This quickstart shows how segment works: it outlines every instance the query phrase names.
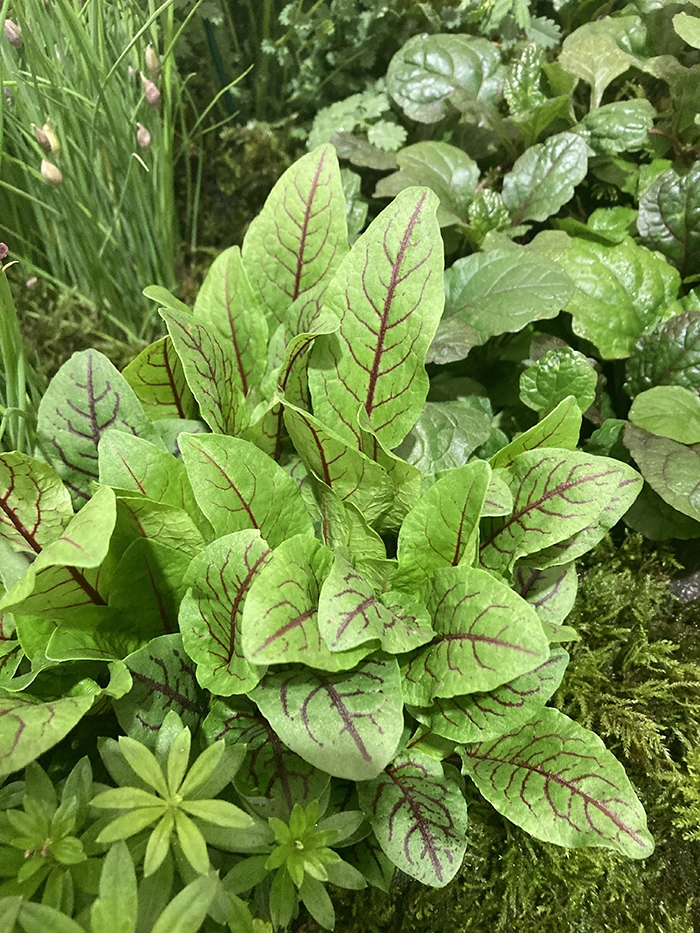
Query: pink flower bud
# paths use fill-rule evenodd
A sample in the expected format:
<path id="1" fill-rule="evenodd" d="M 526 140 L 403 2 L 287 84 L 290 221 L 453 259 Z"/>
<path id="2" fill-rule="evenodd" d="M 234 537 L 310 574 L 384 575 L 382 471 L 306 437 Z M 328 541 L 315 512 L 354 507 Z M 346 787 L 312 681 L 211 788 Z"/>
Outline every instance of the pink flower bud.
<path id="1" fill-rule="evenodd" d="M 44 130 L 32 123 L 36 140 L 42 149 L 47 154 L 51 152 L 51 143 L 47 135 Z"/>
<path id="2" fill-rule="evenodd" d="M 160 92 L 154 82 L 147 78 L 141 73 L 141 79 L 144 89 L 146 101 L 153 109 L 158 109 L 161 98 Z"/>
<path id="3" fill-rule="evenodd" d="M 9 18 L 4 21 L 4 31 L 7 39 L 13 47 L 18 48 L 22 47 L 22 41 L 21 28 Z"/>
<path id="4" fill-rule="evenodd" d="M 52 163 L 42 159 L 41 168 L 41 175 L 45 182 L 51 186 L 56 187 L 62 184 L 63 180 L 62 174 L 59 168 Z"/>
<path id="5" fill-rule="evenodd" d="M 4 260 L 7 256 L 9 252 L 9 249 L 5 243 L 0 242 L 0 262 Z"/>
<path id="6" fill-rule="evenodd" d="M 147 128 L 140 122 L 137 125 L 137 140 L 139 147 L 145 150 L 149 149 L 152 141 L 151 135 Z"/>
<path id="7" fill-rule="evenodd" d="M 152 79 L 157 79 L 160 73 L 161 67 L 160 60 L 157 54 L 151 45 L 148 45 L 145 53 L 145 61 L 146 67 Z"/>
<path id="8" fill-rule="evenodd" d="M 38 279 L 36 276 L 32 276 L 26 280 L 25 286 L 29 290 L 35 290 L 38 284 Z"/>

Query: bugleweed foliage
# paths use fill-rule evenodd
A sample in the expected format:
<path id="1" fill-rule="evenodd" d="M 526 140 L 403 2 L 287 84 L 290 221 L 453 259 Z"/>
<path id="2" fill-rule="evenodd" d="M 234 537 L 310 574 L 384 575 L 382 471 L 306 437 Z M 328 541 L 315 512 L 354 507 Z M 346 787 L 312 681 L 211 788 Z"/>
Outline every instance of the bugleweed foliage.
<path id="1" fill-rule="evenodd" d="M 102 870 L 106 892 L 114 888 L 113 873 L 142 874 L 144 886 L 163 872 L 182 889 L 158 921 L 162 928 L 189 902 L 195 931 L 208 911 L 207 929 L 251 929 L 252 913 L 284 929 L 303 904 L 320 925 L 332 928 L 335 914 L 325 885 L 387 887 L 395 867 L 427 885 L 446 886 L 464 858 L 468 817 L 465 778 L 497 811 L 538 839 L 569 847 L 602 846 L 641 859 L 654 850 L 643 809 L 622 767 L 598 736 L 548 704 L 562 679 L 577 632 L 565 624 L 577 591 L 576 560 L 598 543 L 635 501 L 643 481 L 627 463 L 577 450 L 582 418 L 576 398 L 568 394 L 532 428 L 473 457 L 466 433 L 442 447 L 443 433 L 431 427 L 467 404 L 426 400 L 430 385 L 424 364 L 439 331 L 445 297 L 438 197 L 425 187 L 406 187 L 349 248 L 342 176 L 332 147 L 325 144 L 296 163 L 277 184 L 242 244 L 216 259 L 191 310 L 160 287 L 147 288 L 169 330 L 120 373 L 95 350 L 75 354 L 53 379 L 39 407 L 37 438 L 45 461 L 14 452 L 0 457 L 3 668 L 0 699 L 0 769 L 6 775 L 29 765 L 28 781 L 42 781 L 32 762 L 66 736 L 95 706 L 111 706 L 126 737 L 101 747 L 105 765 L 121 790 L 99 790 L 89 813 L 113 810 L 89 841 L 97 847 L 128 838 Z M 46 879 L 49 848 L 58 863 L 78 824 L 48 806 L 7 819 Z M 569 300 L 572 285 L 553 262 L 552 314 Z M 29 868 L 7 894 L 34 894 Z M 58 904 L 67 916 L 88 907 L 68 893 Z M 36 908 L 15 901 L 19 922 L 26 930 Z M 36 845 L 48 825 L 51 844 L 36 862 Z M 203 749 L 188 773 L 191 735 Z M 128 930 L 152 928 L 137 916 Z"/>

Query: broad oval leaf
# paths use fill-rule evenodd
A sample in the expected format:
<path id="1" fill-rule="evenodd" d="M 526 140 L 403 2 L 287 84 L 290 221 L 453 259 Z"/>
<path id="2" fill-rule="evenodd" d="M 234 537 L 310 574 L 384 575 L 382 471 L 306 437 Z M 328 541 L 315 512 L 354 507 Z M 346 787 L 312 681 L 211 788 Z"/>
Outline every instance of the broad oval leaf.
<path id="1" fill-rule="evenodd" d="M 140 402 L 146 415 L 153 420 L 170 418 L 191 419 L 196 415 L 196 403 L 185 377 L 185 373 L 170 337 L 164 337 L 148 346 L 130 363 L 123 369 L 122 374 Z"/>
<path id="2" fill-rule="evenodd" d="M 377 777 L 395 755 L 403 730 L 403 703 L 398 665 L 395 660 L 370 660 L 361 663 L 355 670 L 339 674 L 330 674 L 307 670 L 267 675 L 254 691 L 252 697 L 283 742 L 308 762 L 332 775 L 350 780 L 365 781 Z"/>
<path id="3" fill-rule="evenodd" d="M 694 163 L 685 175 L 679 175 L 673 168 L 662 174 L 641 196 L 637 224 L 639 232 L 645 245 L 664 254 L 680 271 L 683 276 L 696 272 L 700 265 L 700 161 Z"/>
<path id="4" fill-rule="evenodd" d="M 358 785 L 360 805 L 369 819 L 378 841 L 385 853 L 398 868 L 424 884 L 439 888 L 447 885 L 460 869 L 466 847 L 467 805 L 458 783 L 446 775 L 442 764 L 417 750 L 402 752 L 375 780 Z"/>
<path id="5" fill-rule="evenodd" d="M 52 541 L 59 537 L 73 516 L 73 510 L 69 493 L 58 475 L 51 466 L 17 451 L 0 455 L 0 538 L 7 542 L 13 551 L 24 553 L 33 557 Z"/>
<path id="6" fill-rule="evenodd" d="M 579 136 L 572 133 L 561 133 L 550 137 L 545 142 L 530 147 L 516 161 L 511 171 L 505 176 L 502 195 L 503 201 L 511 215 L 513 225 L 517 226 L 527 220 L 543 221 L 555 213 L 573 197 L 574 189 L 586 176 L 588 163 L 586 142 Z"/>
<path id="7" fill-rule="evenodd" d="M 700 444 L 700 397 L 691 390 L 681 386 L 657 386 L 640 394 L 635 398 L 628 415 L 631 423 L 653 434 L 668 438 L 683 444 Z"/>
<path id="8" fill-rule="evenodd" d="M 463 752 L 463 771 L 470 776 L 486 799 L 503 815 L 537 838 L 568 847 L 599 846 L 613 848 L 632 858 L 645 858 L 653 851 L 653 841 L 647 829 L 644 811 L 621 765 L 605 747 L 601 739 L 555 709 L 544 709 L 537 718 L 491 742 L 468 746 Z"/>
<path id="9" fill-rule="evenodd" d="M 635 98 L 608 104 L 590 111 L 584 118 L 577 129 L 596 153 L 612 155 L 626 151 L 641 149 L 645 145 L 649 132 L 652 128 L 655 114 L 654 108 L 649 101 L 643 98 Z"/>
<path id="10" fill-rule="evenodd" d="M 628 423 L 624 432 L 624 441 L 639 467 L 645 479 L 656 493 L 672 507 L 700 522 L 700 444 L 688 447 L 667 438 L 659 437 Z"/>
<path id="11" fill-rule="evenodd" d="M 598 377 L 597 373 L 584 354 L 567 347 L 557 349 L 549 350 L 521 373 L 520 380 L 520 399 L 528 407 L 540 413 L 546 413 L 553 410 L 567 397 L 574 396 L 578 407 L 585 413 L 595 400 Z"/>
<path id="12" fill-rule="evenodd" d="M 418 420 L 396 452 L 424 474 L 434 474 L 465 465 L 473 451 L 488 440 L 493 418 L 488 398 L 474 395 L 467 398 L 450 401 L 427 402 Z"/>

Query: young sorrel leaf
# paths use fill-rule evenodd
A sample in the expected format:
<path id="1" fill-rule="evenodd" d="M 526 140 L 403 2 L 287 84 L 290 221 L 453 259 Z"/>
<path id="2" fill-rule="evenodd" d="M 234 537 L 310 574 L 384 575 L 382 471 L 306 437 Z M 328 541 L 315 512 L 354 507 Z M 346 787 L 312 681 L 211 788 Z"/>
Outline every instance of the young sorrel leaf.
<path id="1" fill-rule="evenodd" d="M 368 523 L 372 523 L 391 506 L 393 495 L 393 484 L 382 466 L 362 453 L 307 412 L 285 403 L 284 421 L 293 443 L 307 470 L 312 473 L 327 486 L 343 501 L 349 502 L 358 508 Z"/>
<path id="2" fill-rule="evenodd" d="M 130 363 L 124 369 L 122 374 L 135 393 L 147 416 L 152 420 L 169 418 L 190 419 L 196 415 L 196 403 L 185 377 L 185 373 L 170 337 L 164 337 L 148 346 Z"/>
<path id="3" fill-rule="evenodd" d="M 481 116 L 481 112 L 495 110 L 501 94 L 502 80 L 500 54 L 493 44 L 484 39 L 465 35 L 438 34 L 413 36 L 392 58 L 387 74 L 387 88 L 390 95 L 408 117 L 423 123 L 437 123 L 450 112 L 449 104 L 465 112 L 471 111 Z"/>
<path id="4" fill-rule="evenodd" d="M 550 137 L 545 142 L 530 147 L 516 161 L 512 169 L 504 178 L 502 200 L 511 214 L 513 226 L 528 220 L 543 221 L 556 212 L 573 197 L 575 187 L 585 178 L 588 166 L 586 142 L 578 135 L 571 133 L 560 133 Z"/>
<path id="5" fill-rule="evenodd" d="M 481 512 L 481 517 L 488 517 L 509 515 L 512 511 L 514 505 L 513 496 L 506 481 L 507 477 L 502 468 L 498 468 L 492 471 Z"/>
<path id="6" fill-rule="evenodd" d="M 381 848 L 399 869 L 425 884 L 440 888 L 447 885 L 460 868 L 466 847 L 467 805 L 457 781 L 445 775 L 442 764 L 417 750 L 400 753 L 377 779 L 359 784 L 360 805 L 368 817 Z"/>
<path id="7" fill-rule="evenodd" d="M 683 276 L 695 273 L 700 266 L 700 162 L 695 162 L 686 174 L 682 175 L 671 169 L 659 176 L 640 198 L 637 226 L 645 245 L 662 253 L 677 266 Z"/>
<path id="8" fill-rule="evenodd" d="M 208 742 L 223 740 L 235 747 L 246 746 L 247 752 L 245 760 L 235 779 L 235 787 L 261 815 L 288 818 L 296 803 L 305 808 L 313 800 L 319 799 L 329 783 L 329 775 L 320 771 L 286 747 L 258 709 L 246 700 L 238 699 L 233 706 L 230 702 L 215 701 L 201 729 Z"/>
<path id="9" fill-rule="evenodd" d="M 153 436 L 153 430 L 133 390 L 124 378 L 104 356 L 94 349 L 75 353 L 60 369 L 51 382 L 39 406 L 37 428 L 46 450 L 55 468 L 71 491 L 75 504 L 80 507 L 89 497 L 89 484 L 98 478 L 98 445 L 103 432 L 112 428 L 147 437 Z"/>
<path id="10" fill-rule="evenodd" d="M 601 739 L 554 709 L 543 709 L 536 719 L 493 741 L 469 746 L 463 751 L 464 773 L 470 776 L 486 799 L 503 815 L 537 838 L 569 847 L 600 846 L 613 848 L 632 858 L 644 858 L 653 852 L 653 841 L 647 829 L 644 811 L 621 765 L 605 747 Z"/>
<path id="11" fill-rule="evenodd" d="M 140 496 L 131 497 L 120 493 L 117 498 L 117 523 L 113 538 L 113 549 L 116 554 L 124 550 L 131 542 L 140 538 L 157 539 L 159 543 L 182 552 L 192 558 L 205 545 L 201 531 L 197 528 L 192 519 L 183 509 L 150 500 Z"/>
<path id="12" fill-rule="evenodd" d="M 301 663 L 323 670 L 337 671 L 351 668 L 371 650 L 371 646 L 356 648 L 349 652 L 331 652 L 322 639 L 319 630 L 317 615 L 320 588 L 332 562 L 331 551 L 314 538 L 304 534 L 289 539 L 277 547 L 268 563 L 261 570 L 252 584 L 243 608 L 242 627 L 243 652 L 248 661 L 257 665 L 288 663 Z"/>
<path id="13" fill-rule="evenodd" d="M 633 354 L 627 363 L 627 378 L 626 389 L 632 396 L 657 385 L 679 385 L 700 392 L 700 312 L 686 312 L 673 317 L 653 332 L 642 336 L 636 346 Z"/>
<path id="14" fill-rule="evenodd" d="M 432 643 L 419 651 L 404 670 L 403 690 L 406 701 L 419 706 L 430 705 L 432 697 L 451 697 L 491 690 L 536 667 L 549 656 L 548 642 L 536 613 L 523 599 L 487 572 L 462 565 L 438 570 L 431 577 L 428 593 L 428 609 L 432 616 L 436 637 Z"/>
<path id="15" fill-rule="evenodd" d="M 655 492 L 672 507 L 696 520 L 700 521 L 700 487 L 697 480 L 700 475 L 700 445 L 688 447 L 667 438 L 659 437 L 629 423 L 624 430 L 624 441 L 646 480 Z"/>
<path id="16" fill-rule="evenodd" d="M 322 484 L 312 478 L 310 482 L 311 491 L 318 509 L 318 518 L 322 540 L 331 550 L 346 549 L 352 556 L 357 565 L 365 565 L 367 561 L 387 562 L 386 547 L 380 535 L 367 524 L 362 515 L 354 506 L 343 502 Z"/>
<path id="17" fill-rule="evenodd" d="M 47 464 L 18 452 L 0 454 L 0 538 L 8 543 L 12 551 L 23 553 L 33 557 L 54 540 L 60 536 L 73 516 L 73 510 L 69 493 L 54 470 Z"/>
<path id="18" fill-rule="evenodd" d="M 200 684 L 214 693 L 225 696 L 248 692 L 257 684 L 265 668 L 255 667 L 245 659 L 241 645 L 241 626 L 244 604 L 253 581 L 270 557 L 271 551 L 257 529 L 249 529 L 222 537 L 210 544 L 190 565 L 184 580 L 189 588 L 180 608 L 179 622 L 186 651 L 197 665 L 197 678 Z"/>
<path id="19" fill-rule="evenodd" d="M 22 768 L 48 750 L 67 735 L 90 708 L 99 689 L 96 683 L 89 681 L 83 683 L 86 688 L 82 693 L 45 702 L 26 693 L 11 694 L 0 691 L 0 778 Z"/>
<path id="20" fill-rule="evenodd" d="M 605 245 L 589 240 L 574 238 L 570 249 L 563 254 L 559 261 L 576 285 L 576 289 L 566 309 L 572 315 L 574 332 L 595 344 L 604 359 L 621 359 L 630 356 L 636 342 L 645 330 L 663 318 L 664 312 L 677 296 L 680 280 L 678 272 L 661 257 L 628 239 L 617 245 Z"/>
<path id="21" fill-rule="evenodd" d="M 597 528 L 606 509 L 618 501 L 623 490 L 631 490 L 631 504 L 641 487 L 639 475 L 627 465 L 607 458 L 590 456 L 582 453 L 541 448 L 520 454 L 508 470 L 508 482 L 514 498 L 514 511 L 509 517 L 485 519 L 480 549 L 480 560 L 484 567 L 499 572 L 508 572 L 517 559 L 551 547 L 592 526 Z M 562 556 L 562 563 L 574 555 Z"/>
<path id="22" fill-rule="evenodd" d="M 700 397 L 691 390 L 681 386 L 658 386 L 641 393 L 635 398 L 628 415 L 631 423 L 653 434 L 668 438 L 683 444 L 700 444 Z"/>
<path id="23" fill-rule="evenodd" d="M 361 440 L 357 420 L 361 408 L 378 439 L 390 449 L 400 443 L 416 421 L 424 405 L 429 383 L 423 364 L 443 309 L 443 246 L 435 214 L 438 203 L 436 195 L 426 190 L 410 188 L 401 193 L 367 229 L 341 264 L 325 295 L 325 304 L 341 319 L 338 334 L 318 339 L 312 355 L 309 382 L 316 415 L 360 448 Z"/>
<path id="24" fill-rule="evenodd" d="M 571 562 L 560 566 L 554 566 L 543 570 L 537 569 L 525 563 L 518 564 L 514 571 L 514 587 L 516 592 L 532 605 L 542 622 L 557 625 L 563 623 L 573 607 L 578 587 L 578 579 L 574 563 Z"/>
<path id="25" fill-rule="evenodd" d="M 582 420 L 581 412 L 573 396 L 569 396 L 537 424 L 521 434 L 491 458 L 490 464 L 493 469 L 510 467 L 521 453 L 543 447 L 575 450 L 578 444 Z"/>
<path id="26" fill-rule="evenodd" d="M 342 555 L 337 555 L 332 567 L 321 588 L 318 609 L 318 624 L 321 636 L 331 651 L 344 651 L 369 641 L 378 641 L 384 650 L 393 654 L 409 651 L 430 641 L 433 635 L 427 610 L 417 599 L 397 591 L 392 591 L 376 596 L 369 582 Z"/>
<path id="27" fill-rule="evenodd" d="M 576 128 L 596 153 L 611 155 L 630 150 L 641 149 L 646 142 L 649 130 L 653 127 L 655 112 L 649 101 L 641 97 L 630 100 L 618 101 L 590 111 Z"/>
<path id="28" fill-rule="evenodd" d="M 389 476 L 394 490 L 393 504 L 377 525 L 381 532 L 392 532 L 398 530 L 405 516 L 421 497 L 423 478 L 419 470 L 388 449 L 369 428 L 366 413 L 361 409 L 358 418 L 360 429 L 362 451 L 380 464 Z"/>
<path id="29" fill-rule="evenodd" d="M 207 712 L 205 695 L 197 683 L 194 666 L 185 653 L 180 634 L 172 634 L 158 637 L 126 658 L 125 663 L 133 679 L 133 685 L 129 693 L 114 702 L 114 708 L 121 727 L 128 735 L 151 748 L 155 746 L 159 730 L 167 713 L 172 709 L 179 715 L 184 725 L 194 732 Z"/>
<path id="30" fill-rule="evenodd" d="M 276 183 L 259 216 L 251 223 L 244 240 L 242 254 L 247 273 L 255 283 L 271 328 L 287 321 L 287 312 L 297 298 L 331 279 L 348 249 L 345 201 L 337 158 L 332 147 L 327 145 L 320 147 L 297 161 Z"/>
<path id="31" fill-rule="evenodd" d="M 439 197 L 438 221 L 441 227 L 467 222 L 467 210 L 472 201 L 479 178 L 479 169 L 476 163 L 461 149 L 443 142 L 425 141 L 406 147 L 397 152 L 398 172 L 379 180 L 374 193 L 374 197 L 393 197 L 406 188 L 415 185 L 424 185 L 431 188 Z"/>
<path id="32" fill-rule="evenodd" d="M 457 566 L 463 561 L 473 561 L 480 518 L 491 474 L 488 464 L 483 461 L 475 461 L 451 471 L 431 487 L 408 514 L 401 527 L 398 538 L 399 585 L 420 591 L 433 571 L 441 567 Z"/>
<path id="33" fill-rule="evenodd" d="M 487 398 L 479 396 L 443 402 L 427 402 L 417 422 L 396 451 L 424 474 L 433 474 L 461 466 L 466 463 L 473 451 L 487 441 L 490 435 L 492 420 L 491 406 Z"/>
<path id="34" fill-rule="evenodd" d="M 249 415 L 241 387 L 234 349 L 215 330 L 195 321 L 191 316 L 161 309 L 161 313 L 183 367 L 190 388 L 199 405 L 201 416 L 214 431 L 224 434 L 241 434 L 249 424 Z"/>
<path id="35" fill-rule="evenodd" d="M 220 254 L 210 268 L 195 301 L 193 316 L 206 325 L 209 331 L 215 330 L 231 344 L 236 365 L 235 375 L 243 395 L 247 396 L 251 388 L 259 385 L 265 371 L 268 330 L 267 322 L 244 269 L 239 247 L 231 247 Z"/>
<path id="36" fill-rule="evenodd" d="M 265 540 L 274 548 L 283 540 L 295 534 L 313 534 L 311 519 L 293 479 L 268 456 L 247 441 L 220 435 L 181 436 L 182 454 L 195 495 L 201 509 L 211 523 L 218 537 L 248 528 L 258 529 Z"/>
<path id="37" fill-rule="evenodd" d="M 475 344 L 484 344 L 491 336 L 518 331 L 533 321 L 555 317 L 568 303 L 573 292 L 573 283 L 559 266 L 547 258 L 523 249 L 496 249 L 485 253 L 475 253 L 457 260 L 445 273 L 445 312 L 437 332 L 436 340 L 449 333 L 455 322 L 471 327 L 476 335 Z M 463 358 L 463 353 L 446 349 L 437 362 L 448 363 Z"/>
<path id="38" fill-rule="evenodd" d="M 365 660 L 355 670 L 339 674 L 329 674 L 313 671 L 292 671 L 266 676 L 254 691 L 252 697 L 283 742 L 308 762 L 334 776 L 361 781 L 376 778 L 393 758 L 403 732 L 403 705 L 398 664 L 393 660 Z"/>
<path id="39" fill-rule="evenodd" d="M 520 399 L 528 407 L 540 413 L 550 412 L 567 397 L 574 396 L 578 406 L 583 413 L 595 402 L 598 374 L 583 354 L 568 347 L 548 351 L 520 374 Z"/>
<path id="40" fill-rule="evenodd" d="M 495 738 L 529 720 L 541 709 L 557 690 L 563 678 L 569 659 L 567 652 L 557 647 L 548 659 L 532 670 L 488 692 L 474 693 L 461 697 L 446 699 L 437 698 L 429 709 L 413 707 L 411 713 L 433 733 L 461 744 L 486 741 Z"/>

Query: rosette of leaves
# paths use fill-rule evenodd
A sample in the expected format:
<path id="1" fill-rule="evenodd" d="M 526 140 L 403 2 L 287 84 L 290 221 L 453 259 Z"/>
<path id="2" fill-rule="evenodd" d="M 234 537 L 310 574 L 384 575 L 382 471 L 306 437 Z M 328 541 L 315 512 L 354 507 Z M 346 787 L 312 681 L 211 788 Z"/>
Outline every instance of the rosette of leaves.
<path id="1" fill-rule="evenodd" d="M 365 819 L 347 840 L 347 859 L 373 884 L 386 887 L 394 866 L 429 885 L 445 886 L 459 869 L 466 846 L 467 806 L 460 769 L 501 813 L 539 838 L 567 846 L 607 846 L 638 859 L 652 850 L 644 812 L 622 768 L 597 737 L 547 705 L 562 677 L 569 657 L 561 645 L 577 635 L 563 624 L 576 592 L 575 559 L 599 542 L 636 499 L 642 480 L 628 464 L 576 450 L 582 414 L 570 395 L 526 432 L 471 461 L 476 404 L 429 402 L 425 362 L 444 309 L 443 254 L 435 194 L 424 188 L 406 187 L 349 249 L 341 176 L 332 148 L 323 146 L 297 162 L 279 181 L 242 244 L 216 259 L 191 311 L 159 288 L 148 292 L 159 304 L 169 335 L 147 348 L 121 375 L 94 350 L 74 355 L 52 381 L 39 414 L 39 435 L 50 462 L 3 458 L 2 541 L 13 560 L 0 610 L 12 613 L 24 657 L 3 687 L 6 770 L 17 768 L 11 744 L 24 728 L 21 699 L 35 705 L 46 681 L 114 660 L 128 671 L 132 688 L 114 701 L 127 763 L 149 787 L 105 792 L 97 803 L 137 808 L 103 830 L 108 839 L 157 822 L 145 851 L 150 867 L 158 863 L 175 831 L 186 863 L 206 870 L 200 837 L 226 847 L 215 827 L 192 830 L 192 817 L 206 820 L 201 799 L 186 795 L 186 730 L 173 739 L 167 759 L 157 761 L 169 711 L 211 743 L 203 758 L 246 749 L 231 792 L 254 821 L 270 820 L 256 843 L 266 848 L 265 871 L 274 870 L 273 914 L 281 924 L 297 894 L 316 918 L 331 922 L 326 896 L 314 882 L 342 883 L 326 831 L 346 826 L 316 824 L 316 812 L 362 811 Z M 441 425 L 440 450 L 421 442 L 419 468 L 396 453 L 417 432 L 428 439 L 433 418 Z"/>

